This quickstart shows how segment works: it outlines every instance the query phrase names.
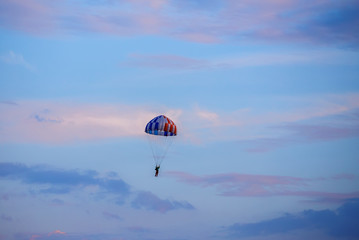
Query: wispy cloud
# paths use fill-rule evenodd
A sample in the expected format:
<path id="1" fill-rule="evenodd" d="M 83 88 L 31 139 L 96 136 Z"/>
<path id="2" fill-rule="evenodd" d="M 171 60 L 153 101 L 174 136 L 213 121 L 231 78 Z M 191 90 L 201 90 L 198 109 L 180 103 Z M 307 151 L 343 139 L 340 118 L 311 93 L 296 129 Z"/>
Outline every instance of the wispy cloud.
<path id="1" fill-rule="evenodd" d="M 91 1 L 50 1 L 37 0 L 25 1 L 12 1 L 6 0 L 1 2 L 0 8 L 2 12 L 0 22 L 3 27 L 29 32 L 35 34 L 93 32 L 105 34 L 126 35 L 158 34 L 192 41 L 210 43 L 228 41 L 240 41 L 297 42 L 312 43 L 322 45 L 336 45 L 354 47 L 358 47 L 358 15 L 359 7 L 356 0 L 343 1 L 323 1 L 319 0 L 308 2 L 304 0 L 281 1 L 271 0 L 265 2 L 259 1 L 205 1 L 193 1 L 189 3 L 181 1 L 156 0 L 148 1 L 137 0 L 115 1 L 101 1 L 95 4 Z"/>
<path id="2" fill-rule="evenodd" d="M 10 51 L 6 54 L 4 54 L 0 56 L 0 60 L 3 62 L 8 63 L 6 64 L 18 65 L 27 69 L 27 70 L 34 71 L 35 71 L 35 67 L 27 61 L 24 59 L 23 55 L 16 53 L 12 52 L 14 51 Z"/>
<path id="3" fill-rule="evenodd" d="M 283 236 L 277 234 L 286 234 L 300 230 L 303 231 L 308 231 L 319 230 L 324 234 L 321 239 L 332 239 L 328 237 L 334 237 L 336 239 L 355 239 L 359 237 L 359 225 L 357 219 L 357 215 L 359 211 L 359 199 L 353 199 L 346 202 L 335 211 L 327 209 L 325 210 L 306 210 L 295 214 L 287 213 L 286 215 L 268 220 L 252 223 L 237 223 L 223 228 L 223 232 L 228 235 L 225 237 L 238 239 L 241 238 L 260 237 L 260 239 L 267 239 L 274 235 L 278 240 L 278 238 L 282 239 Z"/>
<path id="4" fill-rule="evenodd" d="M 176 179 L 181 182 L 192 185 L 196 185 L 203 188 L 211 187 L 216 189 L 219 195 L 229 197 L 262 197 L 285 196 L 298 196 L 307 198 L 314 201 L 339 202 L 343 201 L 346 199 L 355 198 L 359 197 L 359 192 L 355 192 L 343 193 L 315 191 L 311 190 L 311 183 L 318 181 L 325 181 L 325 179 L 311 179 L 283 176 L 257 175 L 233 173 L 219 174 L 200 176 L 190 174 L 182 172 L 168 172 L 167 175 Z"/>

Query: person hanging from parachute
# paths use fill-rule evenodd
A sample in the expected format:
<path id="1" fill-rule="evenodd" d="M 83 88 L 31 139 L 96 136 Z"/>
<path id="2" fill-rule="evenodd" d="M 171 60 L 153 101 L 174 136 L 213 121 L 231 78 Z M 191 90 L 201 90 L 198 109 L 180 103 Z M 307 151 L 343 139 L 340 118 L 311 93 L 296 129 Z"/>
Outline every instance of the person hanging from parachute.
<path id="1" fill-rule="evenodd" d="M 148 122 L 145 128 L 145 132 L 146 132 L 149 140 L 156 166 L 155 169 L 155 177 L 158 177 L 160 166 L 173 140 L 173 137 L 177 135 L 177 127 L 173 121 L 167 117 L 163 115 L 159 115 Z"/>
<path id="2" fill-rule="evenodd" d="M 155 169 L 156 173 L 155 171 L 155 177 L 158 177 L 160 166 L 156 165 Z"/>

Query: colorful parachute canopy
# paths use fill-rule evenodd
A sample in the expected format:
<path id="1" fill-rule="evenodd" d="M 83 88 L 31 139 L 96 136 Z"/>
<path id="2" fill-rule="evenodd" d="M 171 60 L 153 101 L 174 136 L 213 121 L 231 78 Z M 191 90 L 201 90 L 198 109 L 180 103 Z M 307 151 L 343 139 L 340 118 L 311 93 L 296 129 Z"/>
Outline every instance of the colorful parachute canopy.
<path id="1" fill-rule="evenodd" d="M 147 124 L 145 130 L 146 133 L 154 135 L 167 136 L 176 136 L 177 134 L 177 128 L 175 124 L 172 120 L 167 117 L 163 115 L 161 115 L 154 118 L 149 122 Z"/>

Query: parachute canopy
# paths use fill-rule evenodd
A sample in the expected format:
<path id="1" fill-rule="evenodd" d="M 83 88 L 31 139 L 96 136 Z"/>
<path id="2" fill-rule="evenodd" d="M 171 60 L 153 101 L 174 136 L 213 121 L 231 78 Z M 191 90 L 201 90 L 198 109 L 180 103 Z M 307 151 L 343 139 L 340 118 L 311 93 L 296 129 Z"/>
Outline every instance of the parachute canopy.
<path id="1" fill-rule="evenodd" d="M 154 118 L 149 122 L 147 124 L 145 130 L 146 133 L 154 135 L 167 136 L 176 136 L 177 134 L 177 128 L 175 124 L 172 120 L 167 117 L 163 115 L 161 115 Z"/>

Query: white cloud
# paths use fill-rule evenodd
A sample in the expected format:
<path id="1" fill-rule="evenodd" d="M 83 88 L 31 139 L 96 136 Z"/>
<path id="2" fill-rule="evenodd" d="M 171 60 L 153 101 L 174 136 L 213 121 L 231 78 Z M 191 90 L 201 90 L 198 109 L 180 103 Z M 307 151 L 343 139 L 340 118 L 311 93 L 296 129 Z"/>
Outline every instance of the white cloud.
<path id="1" fill-rule="evenodd" d="M 35 71 L 35 67 L 25 60 L 23 56 L 20 54 L 13 52 L 14 51 L 9 51 L 8 53 L 1 56 L 0 55 L 0 59 L 4 62 L 8 64 L 18 65 L 23 67 L 31 71 Z"/>

